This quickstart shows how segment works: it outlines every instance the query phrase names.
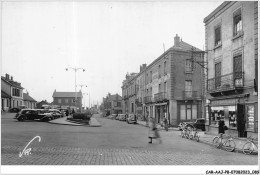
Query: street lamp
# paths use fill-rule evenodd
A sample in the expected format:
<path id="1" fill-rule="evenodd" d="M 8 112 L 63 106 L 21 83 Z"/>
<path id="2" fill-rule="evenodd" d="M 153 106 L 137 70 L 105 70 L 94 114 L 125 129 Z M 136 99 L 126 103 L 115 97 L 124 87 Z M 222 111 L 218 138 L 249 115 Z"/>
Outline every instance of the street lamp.
<path id="1" fill-rule="evenodd" d="M 76 84 L 76 72 L 79 70 L 83 70 L 84 73 L 85 69 L 83 68 L 78 68 L 74 67 L 76 68 L 70 67 L 69 67 L 64 70 L 68 71 L 70 69 L 74 70 L 75 74 L 75 107 L 77 107 L 77 97 Z"/>

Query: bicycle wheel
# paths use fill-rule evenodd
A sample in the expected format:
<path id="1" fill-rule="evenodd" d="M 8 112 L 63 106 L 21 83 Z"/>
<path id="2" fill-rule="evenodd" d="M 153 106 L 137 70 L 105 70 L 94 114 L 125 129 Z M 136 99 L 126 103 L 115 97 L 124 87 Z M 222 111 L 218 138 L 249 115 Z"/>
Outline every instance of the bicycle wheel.
<path id="1" fill-rule="evenodd" d="M 254 150 L 253 144 L 250 142 L 246 142 L 243 147 L 243 153 L 248 155 L 252 153 Z"/>
<path id="2" fill-rule="evenodd" d="M 220 136 L 215 136 L 213 139 L 213 145 L 218 148 L 220 146 L 221 140 L 219 137 Z"/>
<path id="3" fill-rule="evenodd" d="M 224 142 L 223 146 L 225 149 L 225 150 L 230 152 L 234 151 L 235 147 L 236 146 L 234 141 L 232 140 L 226 140 L 228 141 Z"/>
<path id="4" fill-rule="evenodd" d="M 182 129 L 181 133 L 181 137 L 184 138 L 184 131 Z"/>

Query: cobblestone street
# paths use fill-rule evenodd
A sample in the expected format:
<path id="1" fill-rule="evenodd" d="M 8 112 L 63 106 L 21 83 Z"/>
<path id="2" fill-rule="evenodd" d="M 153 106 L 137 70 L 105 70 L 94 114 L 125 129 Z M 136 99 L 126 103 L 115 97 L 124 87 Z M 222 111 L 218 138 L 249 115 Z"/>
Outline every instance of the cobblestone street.
<path id="1" fill-rule="evenodd" d="M 2 148 L 2 164 L 5 165 L 239 165 L 252 165 L 252 162 L 255 162 L 257 158 L 255 157 L 236 154 L 236 158 L 235 162 L 233 156 L 226 157 L 223 160 L 222 155 L 216 155 L 212 156 L 207 154 L 189 153 L 180 152 L 152 151 L 133 149 L 114 149 L 92 148 L 78 148 L 56 147 L 38 147 L 34 148 L 31 155 L 19 157 L 18 155 L 19 151 L 23 149 L 22 147 L 8 146 Z"/>
<path id="2" fill-rule="evenodd" d="M 147 128 L 139 125 L 130 125 L 124 122 L 94 116 L 103 126 L 99 127 L 69 126 L 52 124 L 41 122 L 18 122 L 12 118 L 13 114 L 9 114 L 3 117 L 2 122 L 2 157 L 1 161 L 2 165 L 257 165 L 257 160 L 258 156 L 254 155 L 249 156 L 239 153 L 228 152 L 214 148 L 210 145 L 181 138 L 178 131 L 160 131 L 163 143 L 159 145 L 156 141 L 152 144 L 148 144 L 147 132 Z M 30 155 L 24 155 L 20 158 L 18 153 L 22 152 L 28 142 L 37 135 L 41 137 L 41 142 L 35 140 L 27 147 L 32 149 Z"/>

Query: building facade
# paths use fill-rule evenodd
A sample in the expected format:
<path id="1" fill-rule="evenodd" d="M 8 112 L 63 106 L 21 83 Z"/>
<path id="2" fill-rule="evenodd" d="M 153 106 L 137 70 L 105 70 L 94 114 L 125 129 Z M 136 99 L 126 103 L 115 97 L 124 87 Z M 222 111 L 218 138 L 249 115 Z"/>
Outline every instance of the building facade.
<path id="1" fill-rule="evenodd" d="M 76 93 L 74 92 L 58 92 L 55 90 L 52 97 L 53 97 L 53 103 L 52 105 L 62 106 L 66 106 L 74 109 L 78 111 L 81 111 L 82 109 L 82 97 L 83 99 L 82 92 L 80 91 Z M 76 98 L 76 102 L 75 100 Z"/>
<path id="2" fill-rule="evenodd" d="M 36 105 L 37 101 L 35 100 L 30 96 L 28 92 L 27 93 L 23 93 L 23 103 L 26 108 L 35 109 L 36 107 Z"/>
<path id="3" fill-rule="evenodd" d="M 155 118 L 157 123 L 161 122 L 165 116 L 168 120 L 170 125 L 177 126 L 180 122 L 193 120 L 202 117 L 202 102 L 204 90 L 203 86 L 204 76 L 204 69 L 196 63 L 203 61 L 203 52 L 200 50 L 182 41 L 177 34 L 174 39 L 174 45 L 150 64 L 150 65 L 143 67 L 137 75 L 132 78 L 135 82 L 136 86 L 135 96 L 137 104 L 141 107 L 140 102 L 142 103 L 142 114 L 144 117 L 151 116 Z M 127 87 L 132 87 L 126 82 L 132 82 L 128 79 L 124 80 L 122 90 L 124 95 L 129 96 L 126 91 Z M 126 103 L 132 103 L 131 98 L 124 98 Z M 132 111 L 135 113 L 138 111 Z M 130 105 L 131 110 L 132 105 Z"/>
<path id="4" fill-rule="evenodd" d="M 137 112 L 136 111 L 136 104 L 135 106 L 136 100 L 136 73 L 134 73 L 128 74 L 127 72 L 126 78 L 123 82 L 122 89 L 123 106 L 123 110 L 122 112 L 126 114 L 133 113 Z"/>
<path id="5" fill-rule="evenodd" d="M 109 93 L 108 94 L 104 99 L 103 97 L 103 103 L 104 111 L 106 116 L 113 114 L 122 114 L 123 109 L 122 108 L 122 97 L 120 95 L 116 94 L 112 95 Z"/>
<path id="6" fill-rule="evenodd" d="M 230 2 L 224 2 L 204 19 L 205 27 L 205 38 L 207 55 L 206 60 L 208 63 L 207 86 L 207 101 L 208 103 L 206 107 L 207 130 L 212 133 L 218 133 L 218 122 L 220 119 L 224 119 L 225 125 L 229 127 L 227 133 L 235 136 L 244 137 L 258 134 L 258 109 L 257 90 L 255 87 L 257 80 L 257 64 L 258 26 L 257 28 L 258 20 L 258 1 L 232 1 Z"/>
<path id="7" fill-rule="evenodd" d="M 9 74 L 6 74 L 5 77 L 1 76 L 1 94 L 3 94 L 3 96 L 1 96 L 2 108 L 3 109 L 6 111 L 11 108 L 16 107 L 22 106 L 23 104 L 23 88 L 21 85 L 21 83 L 14 81 L 12 75 L 10 78 Z"/>

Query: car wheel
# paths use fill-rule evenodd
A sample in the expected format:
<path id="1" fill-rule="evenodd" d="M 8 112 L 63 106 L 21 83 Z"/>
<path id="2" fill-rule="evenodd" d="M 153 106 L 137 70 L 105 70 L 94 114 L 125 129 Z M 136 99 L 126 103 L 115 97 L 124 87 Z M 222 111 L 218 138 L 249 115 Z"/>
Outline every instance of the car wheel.
<path id="1" fill-rule="evenodd" d="M 19 121 L 24 121 L 25 120 L 25 116 L 23 115 L 19 117 L 18 120 Z"/>

